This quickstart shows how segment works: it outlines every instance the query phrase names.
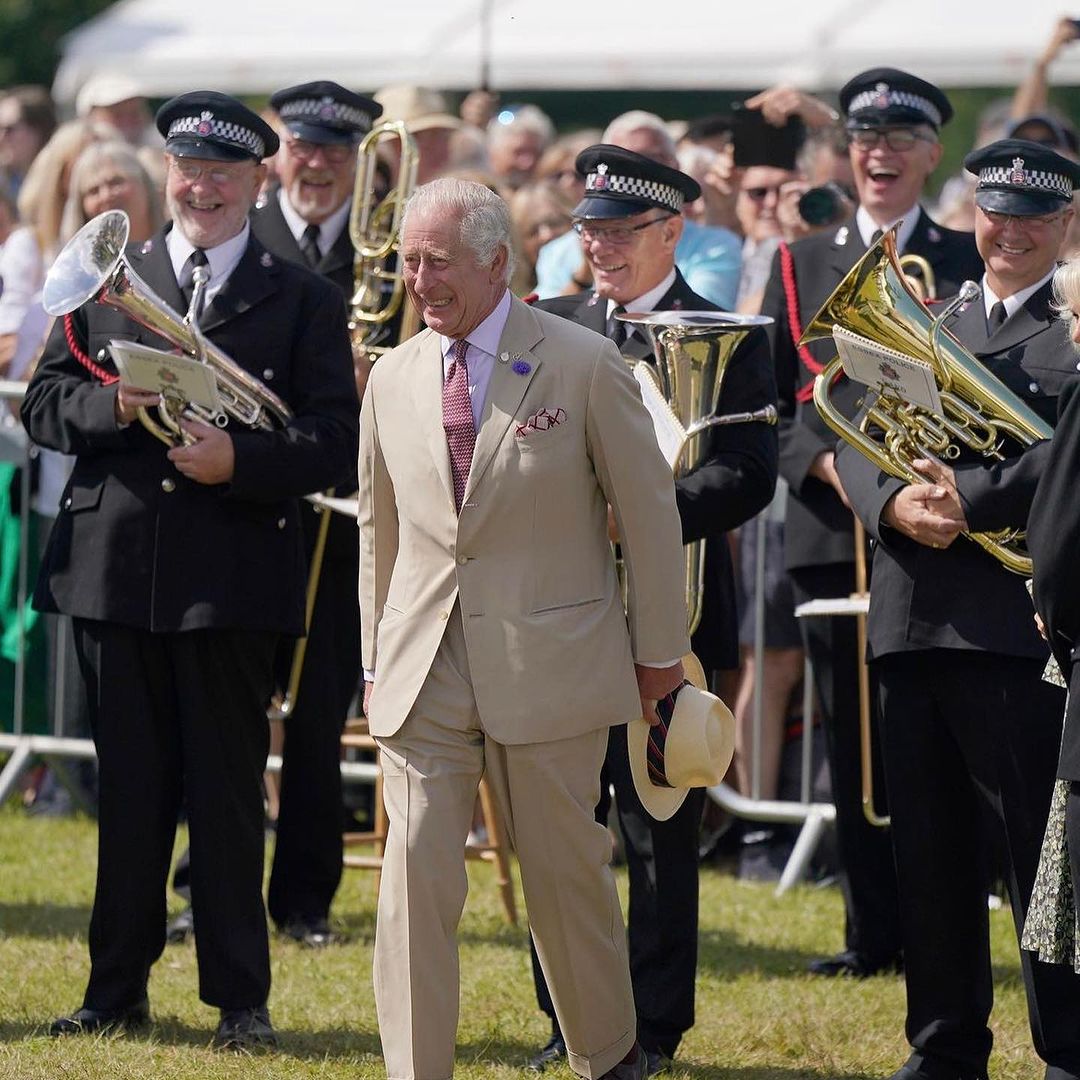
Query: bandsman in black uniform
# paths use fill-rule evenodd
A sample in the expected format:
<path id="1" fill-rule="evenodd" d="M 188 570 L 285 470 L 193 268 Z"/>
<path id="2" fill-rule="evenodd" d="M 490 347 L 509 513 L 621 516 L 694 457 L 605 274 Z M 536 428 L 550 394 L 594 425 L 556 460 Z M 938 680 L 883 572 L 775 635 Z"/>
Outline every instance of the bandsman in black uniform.
<path id="1" fill-rule="evenodd" d="M 110 339 L 129 339 L 168 349 L 169 344 L 113 308 L 89 302 L 55 327 L 25 397 L 21 418 L 34 441 L 77 457 L 43 561 L 34 601 L 40 610 L 71 614 L 100 769 L 98 878 L 89 934 L 91 973 L 82 1008 L 52 1024 L 52 1035 L 88 1033 L 147 1021 L 149 970 L 164 948 L 166 880 L 181 802 L 190 825 L 192 897 L 198 928 L 199 997 L 221 1011 L 216 1043 L 246 1049 L 276 1041 L 266 1008 L 271 976 L 262 883 L 264 839 L 262 777 L 268 746 L 266 713 L 279 637 L 303 632 L 306 570 L 298 498 L 346 479 L 357 454 L 357 403 L 341 294 L 318 276 L 276 258 L 251 235 L 247 217 L 279 138 L 250 109 L 222 93 L 198 92 L 172 99 L 156 115 L 166 143 L 166 197 L 173 225 L 125 255 L 133 270 L 167 305 L 185 313 L 198 269 L 209 277 L 199 323 L 212 344 L 286 401 L 294 415 L 280 431 L 182 422 L 191 444 L 168 450 L 136 420 L 139 407 L 153 407 L 158 396 L 119 382 L 107 352 Z"/>
<path id="2" fill-rule="evenodd" d="M 360 678 L 360 611 L 355 585 L 359 573 L 356 523 L 345 515 L 332 512 L 298 690 L 291 712 L 286 716 L 280 803 L 268 897 L 269 914 L 282 933 L 310 946 L 322 946 L 333 940 L 327 916 L 342 873 L 342 793 L 340 775 L 340 736 Z M 352 295 L 354 250 L 348 230 L 356 166 L 356 147 L 383 109 L 375 101 L 328 81 L 317 81 L 278 91 L 270 99 L 286 129 L 278 162 L 280 185 L 252 215 L 252 232 L 274 255 L 309 267 L 331 281 L 347 299 Z M 308 558 L 314 551 L 322 515 L 306 502 L 301 509 Z M 287 685 L 294 652 L 291 641 L 279 657 L 278 685 Z M 356 491 L 355 473 L 338 492 L 347 496 Z"/>
<path id="3" fill-rule="evenodd" d="M 776 320 L 769 330 L 775 365 L 780 414 L 780 472 L 790 486 L 785 533 L 785 556 L 799 604 L 813 598 L 846 597 L 855 590 L 853 518 L 837 479 L 834 462 L 835 437 L 818 416 L 811 398 L 814 377 L 836 353 L 830 339 L 798 349 L 797 340 L 827 298 L 883 231 L 899 223 L 899 252 L 924 257 L 933 272 L 937 295 L 952 295 L 964 280 L 980 276 L 981 264 L 971 236 L 937 226 L 919 204 L 924 183 L 941 158 L 938 130 L 953 114 L 948 100 L 938 88 L 908 73 L 879 67 L 857 75 L 839 92 L 850 138 L 850 154 L 859 205 L 853 217 L 837 229 L 783 247 L 774 260 L 761 312 Z M 824 719 L 836 817 L 841 886 L 845 905 L 845 947 L 838 955 L 812 962 L 810 970 L 816 974 L 865 976 L 898 968 L 901 956 L 895 876 L 890 834 L 867 823 L 862 810 L 858 690 L 859 662 L 855 619 L 839 617 L 801 619 L 804 642 L 811 658 Z"/>
<path id="4" fill-rule="evenodd" d="M 1024 527 L 1050 443 L 1040 442 L 998 464 L 965 449 L 952 467 L 926 462 L 927 484 L 906 485 L 883 474 L 856 450 L 843 444 L 837 455 L 837 471 L 859 517 L 875 541 L 868 633 L 870 662 L 877 676 L 886 774 L 898 873 L 908 1007 L 906 1033 L 913 1053 L 892 1080 L 982 1080 L 987 1076 L 992 990 L 987 907 L 987 853 L 1000 836 L 1011 909 L 1019 932 L 1030 902 L 1058 755 L 1065 696 L 1041 678 L 1049 650 L 1036 630 L 1024 580 L 959 532 Z M 968 155 L 964 166 L 977 176 L 976 242 L 986 265 L 981 294 L 947 325 L 986 370 L 1019 397 L 1031 412 L 1053 425 L 1059 392 L 1077 373 L 1065 326 L 1050 307 L 1056 256 L 1073 214 L 1071 201 L 1080 166 L 1035 143 L 1007 138 Z M 1080 978 L 1067 968 L 1044 964 L 1020 953 L 1034 1043 L 1051 1080 L 1080 1078 Z"/>
<path id="5" fill-rule="evenodd" d="M 691 290 L 674 265 L 674 251 L 682 230 L 682 207 L 701 193 L 691 176 L 616 146 L 598 145 L 585 149 L 576 160 L 577 171 L 585 178 L 586 195 L 574 210 L 574 223 L 594 275 L 595 289 L 581 295 L 544 300 L 537 305 L 612 338 L 629 361 L 651 360 L 652 346 L 645 333 L 615 318 L 621 312 L 719 309 Z M 706 791 L 693 788 L 679 810 L 666 822 L 652 819 L 635 793 L 623 730 L 613 729 L 604 768 L 597 819 L 607 821 L 607 793 L 613 785 L 630 875 L 629 950 L 640 1043 L 648 1056 L 650 1075 L 668 1066 L 684 1033 L 693 1025 L 698 923 L 698 833 Z M 703 619 L 692 643 L 707 672 L 738 667 L 738 647 L 733 576 L 726 534 L 769 504 L 777 476 L 777 429 L 759 422 L 713 428 L 705 462 L 675 484 L 685 543 L 707 538 Z M 719 407 L 720 413 L 753 412 L 776 401 L 766 335 L 756 328 L 734 353 L 725 377 Z M 540 1006 L 552 1018 L 553 1038 L 531 1064 L 538 1070 L 565 1055 L 565 1047 L 534 951 L 534 972 Z"/>

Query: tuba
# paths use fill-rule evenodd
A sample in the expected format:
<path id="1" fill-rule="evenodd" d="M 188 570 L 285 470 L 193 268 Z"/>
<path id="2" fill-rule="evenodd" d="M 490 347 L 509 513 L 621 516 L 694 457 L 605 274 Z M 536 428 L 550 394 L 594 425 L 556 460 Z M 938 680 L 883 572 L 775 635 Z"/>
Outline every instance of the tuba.
<path id="1" fill-rule="evenodd" d="M 776 425 L 777 410 L 772 404 L 755 411 L 717 415 L 725 374 L 735 350 L 753 329 L 772 323 L 769 317 L 707 311 L 666 311 L 642 313 L 629 312 L 618 316 L 622 321 L 644 328 L 652 342 L 655 367 L 642 361 L 633 364 L 633 373 L 642 390 L 642 397 L 652 417 L 660 446 L 676 477 L 689 473 L 704 460 L 706 448 L 699 436 L 715 426 L 753 422 Z M 703 610 L 705 541 L 701 540 L 685 545 L 688 633 L 692 635 L 699 625 Z"/>
<path id="2" fill-rule="evenodd" d="M 222 410 L 216 412 L 165 391 L 156 410 L 160 424 L 143 408 L 138 414 L 144 427 L 169 447 L 180 445 L 186 440 L 178 420 L 185 416 L 224 428 L 232 419 L 249 428 L 271 430 L 285 426 L 292 417 L 290 407 L 256 378 L 245 371 L 203 336 L 194 318 L 207 278 L 197 278 L 191 308 L 183 319 L 145 284 L 126 262 L 123 252 L 129 235 L 129 217 L 122 210 L 109 210 L 91 220 L 67 243 L 50 269 L 43 287 L 42 304 L 49 316 L 64 317 L 91 299 L 118 308 L 136 322 L 164 338 L 187 355 L 211 368 Z"/>
<path id="3" fill-rule="evenodd" d="M 388 121 L 372 129 L 357 147 L 357 171 L 349 223 L 350 238 L 354 248 L 354 291 L 350 303 L 349 329 L 355 357 L 375 359 L 393 345 L 378 344 L 385 333 L 387 324 L 402 308 L 405 296 L 403 280 L 396 259 L 404 207 L 415 186 L 419 155 L 415 142 L 403 121 Z M 397 138 L 401 147 L 397 186 L 379 202 L 374 202 L 378 144 L 385 135 Z M 403 329 L 400 341 L 412 335 Z"/>
<path id="4" fill-rule="evenodd" d="M 836 356 L 816 378 L 813 401 L 824 421 L 837 436 L 857 449 L 883 472 L 911 484 L 928 482 L 911 464 L 920 457 L 954 462 L 965 447 L 990 461 L 1005 460 L 1011 447 L 1025 448 L 1052 435 L 1053 428 L 986 369 L 942 325 L 961 304 L 979 296 L 978 286 L 966 281 L 958 296 L 935 317 L 929 312 L 906 279 L 896 252 L 895 230 L 889 230 L 849 272 L 804 331 L 799 344 L 831 336 L 836 326 L 931 366 L 942 406 L 941 415 L 882 390 L 855 423 L 832 402 L 832 391 L 843 372 L 842 359 Z M 1030 576 L 1032 569 L 1021 528 L 965 534 L 1011 571 Z"/>

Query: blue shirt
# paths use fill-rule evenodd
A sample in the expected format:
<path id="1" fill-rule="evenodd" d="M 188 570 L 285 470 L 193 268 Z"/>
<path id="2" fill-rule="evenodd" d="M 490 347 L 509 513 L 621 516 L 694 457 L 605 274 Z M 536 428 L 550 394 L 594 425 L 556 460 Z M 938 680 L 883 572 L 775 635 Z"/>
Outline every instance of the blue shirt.
<path id="1" fill-rule="evenodd" d="M 699 225 L 684 219 L 684 230 L 675 251 L 675 263 L 692 290 L 725 310 L 732 310 L 735 305 L 741 271 L 741 240 L 731 231 L 721 227 Z M 581 263 L 581 239 L 571 230 L 542 246 L 537 259 L 537 291 L 541 300 L 560 295 Z"/>

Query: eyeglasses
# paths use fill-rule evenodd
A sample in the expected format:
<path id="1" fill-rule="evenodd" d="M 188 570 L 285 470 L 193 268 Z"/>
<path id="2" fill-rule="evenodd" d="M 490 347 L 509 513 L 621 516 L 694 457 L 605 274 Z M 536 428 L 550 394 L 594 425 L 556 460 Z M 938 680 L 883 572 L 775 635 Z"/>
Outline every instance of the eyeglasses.
<path id="1" fill-rule="evenodd" d="M 910 151 L 917 141 L 935 142 L 934 138 L 910 128 L 858 128 L 848 132 L 851 143 L 862 150 L 871 150 L 877 147 L 883 138 L 888 149 L 894 152 L 903 152 Z"/>
<path id="2" fill-rule="evenodd" d="M 576 233 L 585 241 L 599 240 L 617 246 L 623 246 L 628 244 L 635 238 L 635 234 L 651 226 L 668 220 L 671 215 L 667 215 L 662 217 L 653 219 L 634 226 L 623 226 L 597 227 L 587 222 L 575 221 L 573 227 Z"/>
<path id="3" fill-rule="evenodd" d="M 204 166 L 187 159 L 170 158 L 170 165 L 181 177 L 185 182 L 194 183 L 202 177 L 206 178 L 212 183 L 219 186 L 224 186 L 239 180 L 243 174 L 243 166 L 239 165 L 230 167 L 222 165 Z"/>
<path id="4" fill-rule="evenodd" d="M 1002 212 L 987 210 L 980 207 L 981 211 L 990 223 L 998 227 L 1005 227 L 1010 221 L 1019 227 L 1028 231 L 1050 226 L 1062 218 L 1063 212 L 1046 215 L 1015 215 Z"/>
<path id="5" fill-rule="evenodd" d="M 781 189 L 781 185 L 746 188 L 741 189 L 743 193 L 755 202 L 763 202 L 770 193 L 778 196 Z"/>
<path id="6" fill-rule="evenodd" d="M 352 144 L 330 143 L 317 143 L 296 138 L 287 140 L 288 151 L 294 156 L 302 160 L 307 160 L 314 156 L 317 152 L 321 151 L 325 159 L 332 164 L 341 164 L 352 159 L 355 155 L 356 151 Z"/>

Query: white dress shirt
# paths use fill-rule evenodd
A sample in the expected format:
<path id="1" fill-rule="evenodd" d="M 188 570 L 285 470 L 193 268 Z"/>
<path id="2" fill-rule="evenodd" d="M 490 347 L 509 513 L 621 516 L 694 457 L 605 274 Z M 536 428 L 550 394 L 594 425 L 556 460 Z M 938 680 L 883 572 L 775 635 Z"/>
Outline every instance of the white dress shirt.
<path id="1" fill-rule="evenodd" d="M 250 227 L 246 219 L 240 232 L 216 247 L 205 249 L 210 275 L 204 296 L 203 310 L 208 306 L 219 292 L 240 260 L 247 245 L 250 234 Z M 175 276 L 179 282 L 184 265 L 195 248 L 175 224 L 166 235 L 166 244 Z"/>
<path id="2" fill-rule="evenodd" d="M 320 256 L 324 256 L 337 241 L 349 218 L 352 200 L 348 198 L 326 219 L 318 225 L 319 235 L 317 242 Z M 288 198 L 284 188 L 279 188 L 277 194 L 279 204 L 284 220 L 298 244 L 311 222 L 306 221 L 294 208 Z"/>
<path id="3" fill-rule="evenodd" d="M 1053 276 L 1056 269 L 1056 264 L 1046 275 L 1034 284 L 1005 298 L 998 297 L 990 287 L 984 273 L 981 283 L 985 313 L 988 320 L 992 308 L 998 301 L 1003 302 L 1007 318 L 1011 317 L 1019 308 L 1023 306 L 1027 299 L 1046 284 Z"/>
<path id="4" fill-rule="evenodd" d="M 865 247 L 871 248 L 874 231 L 879 230 L 883 233 L 900 223 L 896 238 L 897 249 L 902 255 L 916 227 L 922 211 L 917 203 L 901 215 L 883 225 L 876 222 L 861 204 L 856 211 L 855 222 Z"/>

